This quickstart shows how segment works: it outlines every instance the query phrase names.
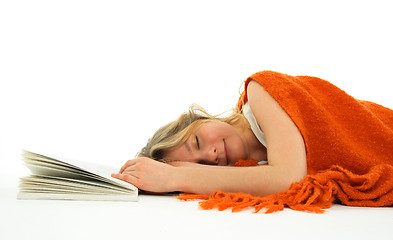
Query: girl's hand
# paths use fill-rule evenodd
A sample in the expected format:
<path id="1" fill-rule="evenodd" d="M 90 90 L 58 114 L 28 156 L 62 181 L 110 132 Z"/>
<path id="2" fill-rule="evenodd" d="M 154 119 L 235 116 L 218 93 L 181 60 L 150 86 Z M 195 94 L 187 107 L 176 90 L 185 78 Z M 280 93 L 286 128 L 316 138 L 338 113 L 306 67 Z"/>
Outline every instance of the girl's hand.
<path id="1" fill-rule="evenodd" d="M 173 166 L 144 157 L 141 158 L 133 159 L 126 162 L 122 167 L 119 172 L 111 175 L 112 177 L 131 183 L 139 189 L 151 192 L 162 193 L 177 191 L 176 186 L 177 168 Z"/>

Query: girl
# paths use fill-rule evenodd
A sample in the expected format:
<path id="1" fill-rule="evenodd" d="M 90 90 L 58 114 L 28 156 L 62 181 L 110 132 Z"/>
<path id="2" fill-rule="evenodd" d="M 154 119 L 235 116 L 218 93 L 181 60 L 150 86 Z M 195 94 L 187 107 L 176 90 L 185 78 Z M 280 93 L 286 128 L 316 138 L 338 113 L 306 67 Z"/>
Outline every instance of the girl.
<path id="1" fill-rule="evenodd" d="M 264 71 L 255 74 L 247 79 L 244 92 L 240 98 L 238 106 L 229 117 L 223 118 L 209 115 L 200 107 L 192 106 L 189 112 L 181 115 L 179 119 L 160 128 L 149 141 L 136 158 L 128 161 L 114 177 L 128 182 L 143 190 L 151 192 L 170 192 L 177 191 L 200 194 L 210 194 L 216 191 L 249 193 L 255 196 L 265 196 L 281 192 L 288 189 L 292 183 L 301 181 L 307 174 L 315 174 L 322 170 L 327 170 L 336 165 L 357 174 L 366 174 L 372 166 L 382 163 L 392 166 L 393 142 L 393 111 L 373 103 L 357 100 L 331 84 L 318 78 L 303 76 L 292 76 L 270 71 Z M 251 167 L 234 167 L 238 160 L 254 159 L 258 163 Z"/>

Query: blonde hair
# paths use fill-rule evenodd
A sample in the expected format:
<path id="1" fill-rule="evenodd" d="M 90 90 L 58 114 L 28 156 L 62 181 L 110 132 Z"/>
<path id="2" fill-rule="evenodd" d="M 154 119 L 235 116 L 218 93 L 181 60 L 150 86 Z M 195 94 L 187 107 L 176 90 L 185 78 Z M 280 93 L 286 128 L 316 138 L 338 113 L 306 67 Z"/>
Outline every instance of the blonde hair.
<path id="1" fill-rule="evenodd" d="M 210 115 L 200 106 L 196 104 L 190 105 L 189 111 L 182 114 L 178 119 L 167 124 L 158 129 L 152 137 L 148 141 L 146 145 L 137 155 L 137 157 L 147 157 L 158 161 L 165 162 L 169 159 L 164 159 L 164 152 L 185 142 L 191 133 L 196 127 L 205 122 L 216 121 L 221 121 L 233 125 L 238 123 L 249 124 L 239 109 L 233 109 L 229 115 L 225 117 L 219 117 L 226 113 L 215 115 Z"/>

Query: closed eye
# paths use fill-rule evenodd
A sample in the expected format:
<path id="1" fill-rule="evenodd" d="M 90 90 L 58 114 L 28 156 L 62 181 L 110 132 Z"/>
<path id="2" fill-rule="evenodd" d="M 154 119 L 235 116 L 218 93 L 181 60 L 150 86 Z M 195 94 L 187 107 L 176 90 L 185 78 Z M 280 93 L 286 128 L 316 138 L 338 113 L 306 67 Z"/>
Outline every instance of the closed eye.
<path id="1" fill-rule="evenodd" d="M 196 141 L 197 149 L 199 150 L 200 149 L 199 140 L 198 136 L 195 137 Z"/>

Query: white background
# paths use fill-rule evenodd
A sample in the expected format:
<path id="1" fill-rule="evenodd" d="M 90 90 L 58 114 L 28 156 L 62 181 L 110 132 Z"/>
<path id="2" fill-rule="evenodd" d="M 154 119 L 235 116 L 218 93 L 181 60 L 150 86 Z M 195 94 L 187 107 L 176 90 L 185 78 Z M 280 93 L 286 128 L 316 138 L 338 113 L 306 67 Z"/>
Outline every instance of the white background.
<path id="1" fill-rule="evenodd" d="M 393 107 L 392 87 L 393 45 L 391 4 L 387 1 L 248 1 L 14 1 L 0 2 L 0 105 L 1 109 L 0 142 L 1 172 L 7 174 L 20 170 L 20 159 L 14 155 L 14 149 L 25 148 L 29 150 L 108 163 L 115 166 L 134 156 L 158 127 L 174 119 L 193 103 L 198 103 L 215 115 L 233 107 L 237 101 L 241 84 L 249 75 L 262 70 L 272 70 L 294 75 L 310 75 L 320 77 L 332 82 L 356 97 L 377 102 L 388 107 Z"/>
<path id="2" fill-rule="evenodd" d="M 242 81 L 255 72 L 263 70 L 272 70 L 294 75 L 312 75 L 328 80 L 358 98 L 377 102 L 393 109 L 392 85 L 393 41 L 392 27 L 393 19 L 391 3 L 387 1 L 174 1 L 87 1 L 83 0 L 53 1 L 25 1 L 0 1 L 0 173 L 5 180 L 0 184 L 16 187 L 17 178 L 28 173 L 21 163 L 20 156 L 21 147 L 33 151 L 98 162 L 120 167 L 126 160 L 132 158 L 159 126 L 175 118 L 193 103 L 198 103 L 215 115 L 233 107 L 237 101 Z"/>

